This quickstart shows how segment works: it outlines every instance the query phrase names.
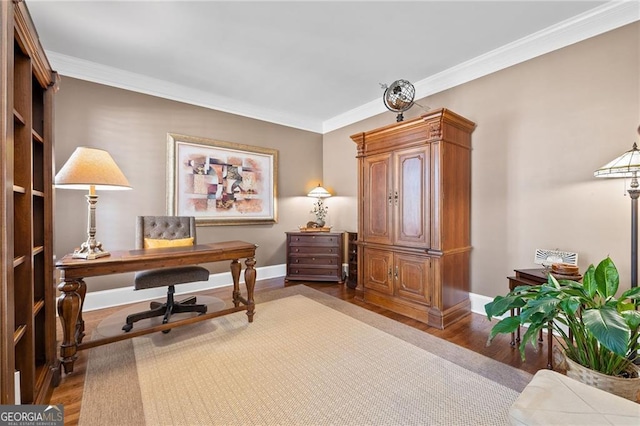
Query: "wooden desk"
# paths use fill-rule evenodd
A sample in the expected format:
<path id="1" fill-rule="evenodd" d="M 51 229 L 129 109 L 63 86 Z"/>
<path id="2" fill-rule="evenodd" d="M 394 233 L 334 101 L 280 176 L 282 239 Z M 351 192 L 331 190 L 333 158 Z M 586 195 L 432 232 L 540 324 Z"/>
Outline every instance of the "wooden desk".
<path id="1" fill-rule="evenodd" d="M 58 299 L 57 307 L 63 330 L 63 339 L 60 349 L 60 358 L 66 374 L 72 372 L 77 355 L 77 351 L 147 334 L 201 321 L 246 309 L 249 323 L 253 321 L 255 307 L 254 296 L 256 273 L 254 268 L 256 245 L 240 241 L 231 241 L 209 244 L 200 244 L 190 247 L 130 250 L 112 252 L 110 256 L 93 260 L 73 259 L 69 254 L 56 263 L 56 267 L 61 273 L 60 282 L 57 288 L 61 293 Z M 233 299 L 234 307 L 143 329 L 135 330 L 115 336 L 83 342 L 84 334 L 84 322 L 82 318 L 82 309 L 87 287 L 83 278 L 167 267 L 190 265 L 231 260 L 230 268 L 233 281 Z M 246 268 L 244 274 L 247 291 L 247 299 L 241 296 L 239 282 L 241 267 L 239 262 L 240 258 L 246 258 Z"/>
<path id="2" fill-rule="evenodd" d="M 537 269 L 519 269 L 513 270 L 517 275 L 508 277 L 510 291 L 514 290 L 516 287 L 525 285 L 536 286 L 546 283 L 548 278 L 548 271 L 542 267 Z M 547 368 L 552 370 L 552 351 L 553 337 L 551 327 L 549 327 L 547 337 L 548 350 L 547 353 Z M 517 347 L 521 340 L 520 331 L 520 327 L 518 327 L 517 334 L 512 332 L 511 335 L 511 341 L 510 343 L 512 347 Z M 517 308 L 514 313 L 514 309 L 511 309 L 511 317 L 515 314 L 519 315 L 521 309 Z M 541 330 L 538 340 L 539 342 L 543 342 L 542 332 Z"/>

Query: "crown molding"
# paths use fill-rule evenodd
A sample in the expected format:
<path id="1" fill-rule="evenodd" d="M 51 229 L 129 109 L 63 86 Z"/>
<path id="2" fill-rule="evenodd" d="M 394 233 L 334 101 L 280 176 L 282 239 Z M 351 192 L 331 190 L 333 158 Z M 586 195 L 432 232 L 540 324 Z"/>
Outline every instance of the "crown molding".
<path id="1" fill-rule="evenodd" d="M 283 114 L 267 108 L 260 108 L 232 99 L 184 86 L 51 51 L 45 51 L 53 68 L 61 75 L 97 83 L 216 110 L 322 134 L 329 132 L 387 111 L 380 98 L 322 122 L 291 113 Z M 613 1 L 487 53 L 414 83 L 417 100 L 495 72 L 536 57 L 631 23 L 640 20 L 640 1 Z"/>
<path id="2" fill-rule="evenodd" d="M 238 115 L 318 133 L 323 129 L 321 123 L 303 116 L 292 114 L 282 114 L 266 108 L 260 108 L 229 98 L 162 80 L 89 61 L 51 51 L 45 52 L 54 69 L 61 75 L 167 99 Z"/>
<path id="3" fill-rule="evenodd" d="M 528 60 L 640 20 L 640 2 L 633 0 L 631 1 L 613 1 L 576 16 L 482 55 L 419 81 L 414 84 L 416 92 L 415 99 L 420 99 L 490 74 Z M 323 122 L 322 129 L 323 134 L 387 111 L 381 99 L 376 99 L 361 106 L 334 117 Z"/>

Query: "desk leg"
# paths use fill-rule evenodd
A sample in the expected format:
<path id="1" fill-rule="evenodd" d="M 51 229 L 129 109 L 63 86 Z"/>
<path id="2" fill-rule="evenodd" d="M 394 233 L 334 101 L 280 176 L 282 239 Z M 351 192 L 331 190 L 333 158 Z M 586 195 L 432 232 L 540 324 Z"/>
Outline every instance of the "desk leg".
<path id="1" fill-rule="evenodd" d="M 234 259 L 231 263 L 230 268 L 233 281 L 233 302 L 235 307 L 240 306 L 241 300 L 241 296 L 239 284 L 239 281 L 241 269 L 241 265 L 237 259 Z"/>
<path id="2" fill-rule="evenodd" d="M 253 322 L 253 318 L 255 309 L 254 295 L 254 291 L 256 278 L 256 272 L 254 268 L 256 262 L 254 258 L 247 258 L 245 262 L 246 266 L 245 273 L 244 273 L 247 290 L 247 314 L 249 322 Z"/>
<path id="3" fill-rule="evenodd" d="M 84 280 L 80 280 L 78 288 L 76 291 L 80 298 L 80 303 L 76 325 L 76 340 L 78 344 L 82 343 L 83 339 L 85 336 L 85 325 L 82 314 L 84 302 L 86 294 L 87 288 L 86 284 Z"/>
<path id="4" fill-rule="evenodd" d="M 74 363 L 77 357 L 77 343 L 76 336 L 78 336 L 78 321 L 80 309 L 82 302 L 77 290 L 84 284 L 83 280 L 79 280 L 65 281 L 63 277 L 57 288 L 61 293 L 57 302 L 57 307 L 63 331 L 63 340 L 60 349 L 60 354 L 65 373 L 69 373 L 73 372 Z"/>

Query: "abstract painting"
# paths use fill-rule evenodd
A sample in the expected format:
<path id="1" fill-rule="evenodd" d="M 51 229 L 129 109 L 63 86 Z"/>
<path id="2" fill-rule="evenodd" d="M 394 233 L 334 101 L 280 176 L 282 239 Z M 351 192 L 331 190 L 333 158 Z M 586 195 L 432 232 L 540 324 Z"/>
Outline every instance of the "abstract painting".
<path id="1" fill-rule="evenodd" d="M 168 133 L 168 159 L 167 164 L 168 186 L 167 209 L 169 215 L 194 216 L 198 225 L 229 225 L 277 223 L 276 192 L 278 151 L 273 149 Z"/>

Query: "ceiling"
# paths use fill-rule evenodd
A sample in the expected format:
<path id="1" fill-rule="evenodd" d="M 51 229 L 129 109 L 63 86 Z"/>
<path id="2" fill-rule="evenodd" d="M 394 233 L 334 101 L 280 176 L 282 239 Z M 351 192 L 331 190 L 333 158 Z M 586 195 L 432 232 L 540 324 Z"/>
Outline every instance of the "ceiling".
<path id="1" fill-rule="evenodd" d="M 53 66 L 60 74 L 128 89 L 317 132 L 323 133 L 383 111 L 381 82 L 388 84 L 400 78 L 414 82 L 419 98 L 639 19 L 637 5 L 632 9 L 617 2 L 591 1 L 412 1 L 407 2 L 351 1 L 282 2 L 260 1 L 80 1 L 26 0 L 42 43 Z"/>

